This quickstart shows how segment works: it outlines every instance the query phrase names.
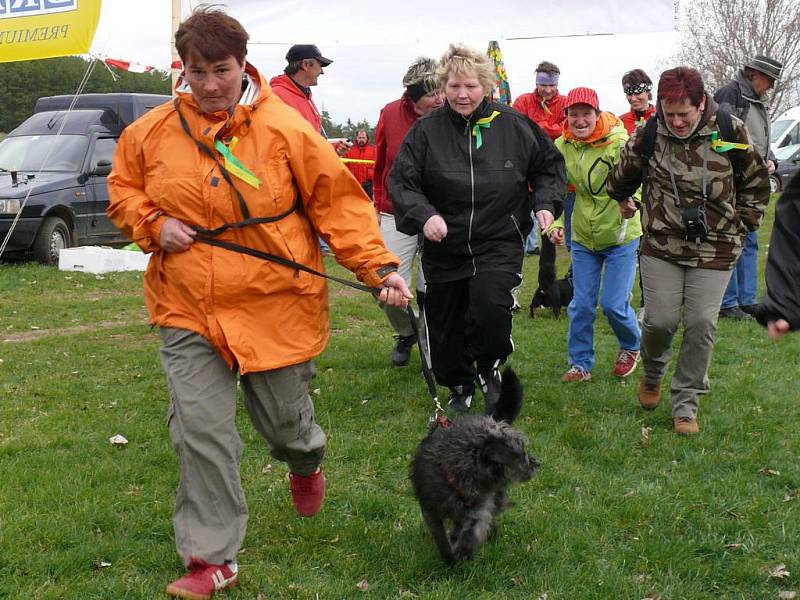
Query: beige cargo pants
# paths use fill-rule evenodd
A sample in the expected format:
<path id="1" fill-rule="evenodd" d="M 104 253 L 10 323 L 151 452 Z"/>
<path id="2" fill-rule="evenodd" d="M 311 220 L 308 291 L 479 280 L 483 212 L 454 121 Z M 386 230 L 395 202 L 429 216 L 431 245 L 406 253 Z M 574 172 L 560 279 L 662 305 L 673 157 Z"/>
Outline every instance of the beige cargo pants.
<path id="1" fill-rule="evenodd" d="M 191 557 L 199 557 L 213 564 L 235 561 L 246 531 L 248 512 L 239 472 L 242 442 L 235 423 L 237 400 L 237 372 L 231 371 L 209 341 L 192 331 L 162 327 L 161 359 L 166 372 L 171 400 L 167 418 L 171 441 L 180 459 L 180 480 L 175 502 L 173 518 L 177 551 L 187 565 Z M 313 362 L 307 362 L 271 371 L 249 373 L 240 377 L 245 406 L 256 430 L 264 437 L 274 458 L 288 463 L 290 471 L 302 475 L 312 474 L 321 463 L 325 453 L 326 435 L 315 421 L 313 404 L 309 396 L 309 384 L 315 373 Z"/>

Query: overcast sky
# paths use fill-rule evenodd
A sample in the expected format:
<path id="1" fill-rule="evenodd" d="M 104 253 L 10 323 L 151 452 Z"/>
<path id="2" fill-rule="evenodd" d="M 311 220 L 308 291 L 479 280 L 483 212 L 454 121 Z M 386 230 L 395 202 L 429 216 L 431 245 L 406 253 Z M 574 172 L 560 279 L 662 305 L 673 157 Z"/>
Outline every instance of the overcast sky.
<path id="1" fill-rule="evenodd" d="M 282 72 L 288 47 L 294 43 L 317 43 L 324 55 L 334 61 L 313 91 L 318 106 L 329 111 L 334 121 L 367 119 L 374 126 L 382 106 L 402 95 L 401 81 L 407 67 L 419 54 L 438 58 L 451 42 L 464 42 L 484 52 L 491 39 L 499 41 L 514 98 L 533 89 L 533 69 L 542 59 L 556 63 L 562 71 L 560 91 L 565 94 L 574 86 L 593 86 L 599 93 L 601 108 L 617 113 L 629 110 L 619 82 L 623 73 L 634 67 L 644 68 L 655 81 L 661 68 L 672 66 L 668 61 L 677 49 L 676 16 L 677 0 L 651 0 L 634 4 L 627 0 L 462 0 L 456 4 L 414 0 L 388 2 L 377 0 L 227 0 L 227 12 L 241 21 L 250 35 L 248 60 L 269 77 Z M 92 49 L 94 53 L 168 70 L 170 62 L 171 14 L 169 0 L 104 0 L 100 21 Z M 182 0 L 184 18 L 199 1 Z M 512 39 L 548 36 L 578 36 L 584 37 L 550 37 L 543 39 Z"/>

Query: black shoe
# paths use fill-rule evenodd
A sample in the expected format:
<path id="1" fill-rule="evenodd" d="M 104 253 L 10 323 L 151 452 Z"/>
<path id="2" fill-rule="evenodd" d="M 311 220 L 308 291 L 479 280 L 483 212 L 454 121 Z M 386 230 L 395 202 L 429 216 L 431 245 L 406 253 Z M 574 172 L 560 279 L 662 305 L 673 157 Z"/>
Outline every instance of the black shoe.
<path id="1" fill-rule="evenodd" d="M 417 335 L 413 334 L 410 336 L 397 336 L 397 342 L 392 352 L 392 356 L 391 358 L 393 366 L 398 367 L 406 366 L 409 363 L 412 349 L 417 341 Z"/>
<path id="2" fill-rule="evenodd" d="M 451 392 L 448 402 L 448 407 L 457 412 L 467 412 L 471 406 L 474 394 L 474 390 L 466 388 L 468 386 L 454 386 L 450 388 Z"/>
<path id="3" fill-rule="evenodd" d="M 754 318 L 751 315 L 744 311 L 738 306 L 733 307 L 720 309 L 719 314 L 719 318 L 724 318 L 736 320 L 746 320 Z"/>
<path id="4" fill-rule="evenodd" d="M 478 381 L 484 395 L 485 405 L 485 414 L 492 415 L 500 396 L 502 381 L 501 375 L 499 369 L 494 368 L 487 372 L 478 374 Z"/>
<path id="5" fill-rule="evenodd" d="M 747 305 L 740 305 L 739 308 L 744 312 L 750 315 L 754 315 L 756 310 L 758 306 L 758 304 L 749 304 Z"/>

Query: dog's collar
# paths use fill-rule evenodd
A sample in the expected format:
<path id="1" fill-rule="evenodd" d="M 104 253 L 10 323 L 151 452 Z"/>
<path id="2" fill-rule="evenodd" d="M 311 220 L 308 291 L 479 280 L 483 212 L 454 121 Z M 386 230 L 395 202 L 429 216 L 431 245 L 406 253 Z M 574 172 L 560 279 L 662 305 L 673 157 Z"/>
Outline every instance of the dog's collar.
<path id="1" fill-rule="evenodd" d="M 446 473 L 446 479 L 447 481 L 464 503 L 470 506 L 477 504 L 477 498 L 467 496 L 464 491 L 459 481 L 458 477 L 454 474 L 450 473 Z"/>

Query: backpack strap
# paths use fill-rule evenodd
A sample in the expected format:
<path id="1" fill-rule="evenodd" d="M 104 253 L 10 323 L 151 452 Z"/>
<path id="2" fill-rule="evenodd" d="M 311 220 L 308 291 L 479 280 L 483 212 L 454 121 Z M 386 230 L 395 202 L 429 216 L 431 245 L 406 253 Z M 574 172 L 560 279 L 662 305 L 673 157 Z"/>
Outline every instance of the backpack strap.
<path id="1" fill-rule="evenodd" d="M 657 118 L 654 114 L 645 124 L 642 129 L 641 140 L 639 147 L 640 152 L 644 159 L 644 163 L 642 168 L 641 181 L 643 190 L 649 174 L 649 160 L 654 154 L 657 132 Z"/>

